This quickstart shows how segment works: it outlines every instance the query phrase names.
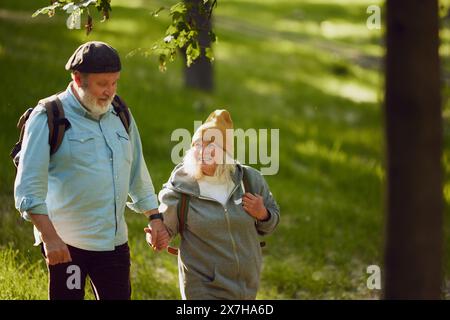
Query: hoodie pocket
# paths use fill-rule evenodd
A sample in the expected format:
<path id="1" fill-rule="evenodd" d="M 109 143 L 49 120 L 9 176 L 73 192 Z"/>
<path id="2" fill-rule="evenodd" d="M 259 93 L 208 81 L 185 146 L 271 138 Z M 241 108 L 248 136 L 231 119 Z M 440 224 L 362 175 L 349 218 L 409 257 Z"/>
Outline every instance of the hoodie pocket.
<path id="1" fill-rule="evenodd" d="M 206 280 L 203 282 L 214 287 L 229 288 L 234 286 L 233 282 L 234 283 L 238 282 L 237 266 L 233 263 L 227 263 L 223 264 L 215 264 L 214 266 L 212 275 Z"/>
<path id="2" fill-rule="evenodd" d="M 203 280 L 204 283 L 210 283 L 210 284 L 215 282 L 216 279 L 217 267 L 215 264 L 213 269 L 212 274 L 207 276 L 206 279 Z"/>
<path id="3" fill-rule="evenodd" d="M 205 292 L 207 292 L 209 297 L 213 297 L 213 299 L 240 299 L 242 290 L 244 287 L 241 278 L 237 273 L 237 266 L 232 263 L 226 263 L 224 264 L 217 264 L 214 266 L 214 270 L 212 278 L 210 280 L 212 281 L 205 281 L 204 284 Z"/>
<path id="4" fill-rule="evenodd" d="M 256 256 L 248 259 L 247 264 L 247 268 L 243 269 L 243 278 L 246 283 L 246 287 L 256 289 L 259 285 L 261 269 L 262 265 L 262 260 L 261 258 L 257 253 Z M 258 250 L 260 250 L 259 246 L 258 245 Z"/>

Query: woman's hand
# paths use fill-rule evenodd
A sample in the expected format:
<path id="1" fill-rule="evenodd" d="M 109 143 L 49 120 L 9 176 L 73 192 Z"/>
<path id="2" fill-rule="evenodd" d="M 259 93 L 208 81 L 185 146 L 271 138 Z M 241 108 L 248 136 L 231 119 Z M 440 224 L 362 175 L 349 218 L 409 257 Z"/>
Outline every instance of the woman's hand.
<path id="1" fill-rule="evenodd" d="M 264 205 L 263 197 L 259 195 L 254 195 L 250 193 L 245 193 L 245 194 L 242 199 L 243 203 L 243 207 L 246 212 L 250 215 L 258 220 L 265 220 L 269 218 L 269 214 L 267 210 Z"/>
<path id="2" fill-rule="evenodd" d="M 144 228 L 146 235 L 146 240 L 149 245 L 155 250 L 160 251 L 164 249 L 168 246 L 170 239 L 169 233 L 168 233 L 166 228 L 162 221 L 157 219 L 151 221 L 149 227 Z"/>

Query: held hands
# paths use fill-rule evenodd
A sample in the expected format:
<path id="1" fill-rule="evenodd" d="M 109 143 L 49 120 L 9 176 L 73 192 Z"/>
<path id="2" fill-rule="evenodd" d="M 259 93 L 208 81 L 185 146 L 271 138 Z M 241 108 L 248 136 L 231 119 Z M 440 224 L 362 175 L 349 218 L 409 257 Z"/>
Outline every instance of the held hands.
<path id="1" fill-rule="evenodd" d="M 160 219 L 155 219 L 150 222 L 149 227 L 144 228 L 146 235 L 146 240 L 149 245 L 156 251 L 160 251 L 167 248 L 169 243 L 170 237 L 164 224 Z"/>
<path id="2" fill-rule="evenodd" d="M 244 193 L 246 194 L 242 197 L 243 205 L 244 210 L 250 215 L 258 220 L 265 220 L 269 218 L 269 214 L 267 210 L 264 205 L 263 197 L 259 195 L 254 195 L 250 193 Z"/>

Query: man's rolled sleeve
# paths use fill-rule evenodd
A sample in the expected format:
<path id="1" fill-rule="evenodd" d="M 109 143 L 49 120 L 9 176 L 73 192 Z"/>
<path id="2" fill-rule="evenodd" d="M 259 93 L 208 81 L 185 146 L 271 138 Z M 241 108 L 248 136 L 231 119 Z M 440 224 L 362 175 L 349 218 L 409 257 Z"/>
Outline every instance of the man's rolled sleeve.
<path id="1" fill-rule="evenodd" d="M 21 203 L 17 206 L 16 207 L 21 214 L 21 215 L 25 220 L 30 221 L 31 221 L 28 212 L 32 212 L 34 214 L 39 214 L 48 215 L 48 211 L 46 202 L 36 198 L 30 198 L 24 197 L 18 202 Z"/>
<path id="2" fill-rule="evenodd" d="M 141 213 L 158 208 L 158 201 L 153 184 L 144 159 L 143 154 L 142 145 L 138 129 L 130 112 L 131 121 L 130 132 L 130 137 L 133 150 L 133 155 L 131 167 L 129 195 L 133 202 L 126 202 L 127 206 L 132 210 L 136 212 Z"/>
<path id="3" fill-rule="evenodd" d="M 158 203 L 157 196 L 154 194 L 142 199 L 136 199 L 136 201 L 126 203 L 128 207 L 132 210 L 136 212 L 141 213 L 154 209 L 158 207 Z"/>
<path id="4" fill-rule="evenodd" d="M 25 129 L 15 183 L 14 191 L 15 201 L 15 206 L 25 220 L 30 220 L 28 212 L 35 214 L 49 214 L 45 200 L 47 196 L 48 184 L 48 171 L 50 156 L 50 147 L 48 141 L 49 132 L 45 110 L 39 106 L 31 114 Z"/>

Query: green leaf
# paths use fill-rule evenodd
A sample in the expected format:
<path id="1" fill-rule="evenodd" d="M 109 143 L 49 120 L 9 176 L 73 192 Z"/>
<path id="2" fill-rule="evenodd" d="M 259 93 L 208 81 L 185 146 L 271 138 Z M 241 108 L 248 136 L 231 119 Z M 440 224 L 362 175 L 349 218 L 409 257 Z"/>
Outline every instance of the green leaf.
<path id="1" fill-rule="evenodd" d="M 185 2 L 178 2 L 170 8 L 170 12 L 171 14 L 178 13 L 183 14 L 187 12 L 187 9 L 185 4 L 183 3 Z"/>
<path id="2" fill-rule="evenodd" d="M 172 25 L 171 25 L 167 28 L 166 33 L 166 35 L 174 35 L 174 34 L 179 32 L 178 28 L 176 26 Z"/>
<path id="3" fill-rule="evenodd" d="M 212 48 L 205 48 L 205 55 L 210 61 L 214 61 L 214 56 Z"/>
<path id="4" fill-rule="evenodd" d="M 196 38 L 198 35 L 198 31 L 194 30 L 190 30 L 192 31 L 189 31 L 188 36 L 191 38 Z"/>
<path id="5" fill-rule="evenodd" d="M 170 53 L 169 61 L 172 62 L 175 60 L 176 52 L 176 50 L 172 50 Z"/>
<path id="6" fill-rule="evenodd" d="M 191 42 L 188 46 L 186 50 L 187 64 L 188 68 L 200 55 L 200 51 L 197 40 L 196 42 Z"/>
<path id="7" fill-rule="evenodd" d="M 150 13 L 153 17 L 158 17 L 160 12 L 166 9 L 164 8 L 166 7 L 160 7 L 159 9 L 155 10 Z"/>
<path id="8" fill-rule="evenodd" d="M 175 26 L 179 31 L 180 31 L 184 30 L 182 31 L 190 30 L 190 28 L 188 24 L 184 21 L 180 21 L 176 23 Z"/>
<path id="9" fill-rule="evenodd" d="M 209 31 L 209 35 L 211 43 L 212 42 L 216 42 L 217 38 L 214 32 L 213 31 Z"/>
<path id="10" fill-rule="evenodd" d="M 181 34 L 177 39 L 177 44 L 179 48 L 181 48 L 185 47 L 185 46 L 188 41 L 188 40 L 185 35 L 181 36 Z"/>
<path id="11" fill-rule="evenodd" d="M 166 70 L 166 55 L 162 54 L 160 54 L 159 57 L 159 69 L 161 72 L 165 72 Z"/>

